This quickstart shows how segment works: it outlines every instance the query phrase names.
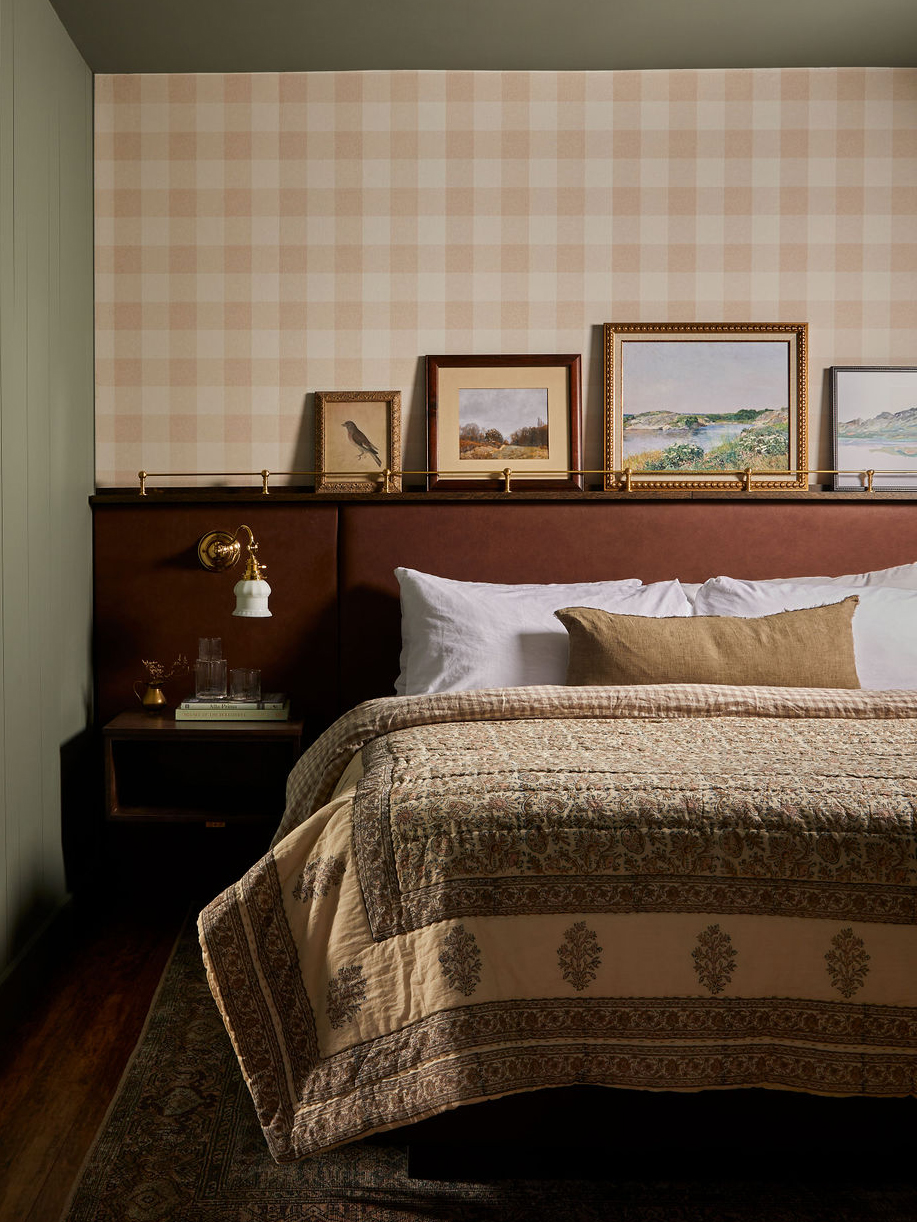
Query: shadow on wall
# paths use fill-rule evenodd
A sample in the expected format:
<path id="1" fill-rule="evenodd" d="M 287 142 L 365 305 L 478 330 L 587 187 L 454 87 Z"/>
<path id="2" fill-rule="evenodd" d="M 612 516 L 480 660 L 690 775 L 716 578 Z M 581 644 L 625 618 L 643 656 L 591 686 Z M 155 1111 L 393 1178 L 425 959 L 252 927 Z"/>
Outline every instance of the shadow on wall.
<path id="1" fill-rule="evenodd" d="M 103 780 L 100 767 L 101 753 L 94 729 L 87 728 L 62 744 L 60 749 L 61 829 L 66 888 L 72 894 L 84 891 L 96 881 L 103 855 L 104 814 L 103 809 Z"/>
<path id="2" fill-rule="evenodd" d="M 71 894 L 94 876 L 100 857 L 102 818 L 102 788 L 95 733 L 88 727 L 60 746 L 60 784 L 61 840 L 64 861 L 66 890 Z M 11 927 L 10 954 L 13 960 L 22 953 L 32 940 L 41 941 L 45 926 L 61 908 L 60 890 L 37 875 L 24 891 Z"/>
<path id="3" fill-rule="evenodd" d="M 313 469 L 315 460 L 315 393 L 308 393 L 303 396 L 300 423 L 295 445 L 292 462 L 292 469 L 296 471 L 307 471 Z M 301 479 L 294 484 L 310 484 L 314 481 Z"/>
<path id="4" fill-rule="evenodd" d="M 398 673 L 398 654 L 379 644 L 400 640 L 401 622 L 400 602 L 398 596 L 364 584 L 349 592 L 341 605 L 341 642 L 358 643 L 358 648 L 342 646 L 340 661 L 340 693 L 339 706 L 341 713 L 365 700 L 396 694 L 394 686 Z"/>

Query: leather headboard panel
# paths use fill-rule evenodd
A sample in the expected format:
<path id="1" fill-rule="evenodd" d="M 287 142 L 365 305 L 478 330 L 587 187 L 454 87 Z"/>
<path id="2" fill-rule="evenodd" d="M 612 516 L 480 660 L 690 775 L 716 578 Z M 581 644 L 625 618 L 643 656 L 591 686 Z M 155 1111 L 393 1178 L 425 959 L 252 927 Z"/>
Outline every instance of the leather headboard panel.
<path id="1" fill-rule="evenodd" d="M 97 678 L 97 719 L 101 725 L 123 709 L 138 708 L 131 684 L 144 675 L 143 657 L 171 663 L 179 652 L 195 658 L 199 636 L 220 636 L 229 665 L 261 668 L 263 690 L 287 690 L 312 729 L 324 727 L 337 709 L 337 504 L 167 503 L 131 504 L 94 505 L 95 666 Z M 254 532 L 272 589 L 270 620 L 233 617 L 233 587 L 242 574 L 242 564 L 225 573 L 208 573 L 199 565 L 196 549 L 199 538 L 212 529 L 233 531 L 244 521 Z M 170 683 L 166 690 L 171 702 L 193 690 L 193 676 Z"/>
<path id="2" fill-rule="evenodd" d="M 458 579 L 500 582 L 540 582 L 623 578 L 701 580 L 720 573 L 749 578 L 854 572 L 917 560 L 917 502 L 860 500 L 725 500 L 385 501 L 380 497 L 354 502 L 200 502 L 94 503 L 96 719 L 101 723 L 135 703 L 130 684 L 143 674 L 141 658 L 171 661 L 179 651 L 193 656 L 199 635 L 222 635 L 230 664 L 261 666 L 265 689 L 287 688 L 313 728 L 363 699 L 392 693 L 399 666 L 400 618 L 395 567 L 404 566 Z M 197 565 L 197 539 L 211 528 L 233 530 L 243 521 L 254 529 L 273 589 L 273 619 L 248 621 L 230 616 L 235 573 L 207 574 Z M 173 698 L 183 694 L 182 683 L 168 688 Z"/>
<path id="3" fill-rule="evenodd" d="M 387 503 L 380 501 L 340 505 L 340 556 L 341 708 L 393 691 L 400 649 L 400 615 L 395 567 L 404 566 L 456 579 L 514 583 L 612 579 L 637 576 L 648 582 L 676 577 L 695 583 L 720 574 L 750 578 L 855 572 L 917 560 L 917 504 L 895 501 L 866 501 L 861 502 L 821 500 L 689 501 L 682 500 L 614 501 Z"/>

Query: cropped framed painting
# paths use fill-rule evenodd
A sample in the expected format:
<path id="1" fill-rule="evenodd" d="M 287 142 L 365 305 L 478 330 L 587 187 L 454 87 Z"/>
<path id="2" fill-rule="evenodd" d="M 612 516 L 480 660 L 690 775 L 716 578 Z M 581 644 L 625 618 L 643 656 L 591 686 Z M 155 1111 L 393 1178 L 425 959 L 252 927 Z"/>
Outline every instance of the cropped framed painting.
<path id="1" fill-rule="evenodd" d="M 426 358 L 428 446 L 428 487 L 485 491 L 523 487 L 543 489 L 582 489 L 583 479 L 580 469 L 581 359 L 579 355 L 428 356 Z"/>
<path id="2" fill-rule="evenodd" d="M 808 485 L 807 408 L 807 324 L 619 324 L 604 325 L 604 488 L 636 487 L 654 489 L 804 488 Z"/>
<path id="3" fill-rule="evenodd" d="M 358 391 L 354 392 L 315 392 L 316 492 L 392 492 L 401 490 L 401 395 L 400 391 Z"/>
<path id="4" fill-rule="evenodd" d="M 830 399 L 834 445 L 834 490 L 853 490 L 912 491 L 917 489 L 917 367 L 861 366 L 835 366 L 830 369 Z"/>

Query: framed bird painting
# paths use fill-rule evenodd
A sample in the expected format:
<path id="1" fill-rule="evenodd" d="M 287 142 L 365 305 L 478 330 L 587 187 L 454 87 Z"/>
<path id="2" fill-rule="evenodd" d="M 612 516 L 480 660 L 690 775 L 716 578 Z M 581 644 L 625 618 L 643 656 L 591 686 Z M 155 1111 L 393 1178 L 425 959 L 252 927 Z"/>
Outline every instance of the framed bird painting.
<path id="1" fill-rule="evenodd" d="M 315 392 L 316 492 L 397 492 L 401 490 L 401 391 L 370 391 L 338 392 Z"/>

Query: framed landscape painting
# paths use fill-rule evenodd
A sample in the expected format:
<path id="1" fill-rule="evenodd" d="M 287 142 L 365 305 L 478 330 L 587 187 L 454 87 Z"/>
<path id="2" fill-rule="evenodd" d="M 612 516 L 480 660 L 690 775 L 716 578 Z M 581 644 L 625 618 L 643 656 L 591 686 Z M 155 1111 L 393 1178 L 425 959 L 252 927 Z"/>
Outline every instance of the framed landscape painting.
<path id="1" fill-rule="evenodd" d="M 854 489 L 892 491 L 912 491 L 917 489 L 917 367 L 879 367 L 835 366 L 830 369 L 830 396 L 834 443 L 834 489 L 840 490 Z"/>
<path id="2" fill-rule="evenodd" d="M 803 488 L 807 487 L 807 324 L 609 324 L 604 325 L 604 393 L 605 489 L 619 488 L 625 471 L 625 485 L 656 489 L 756 488 L 761 489 Z"/>
<path id="3" fill-rule="evenodd" d="M 580 469 L 581 359 L 579 355 L 491 355 L 483 356 L 427 356 L 428 487 L 486 491 L 520 486 L 543 489 L 577 489 L 583 486 Z"/>

